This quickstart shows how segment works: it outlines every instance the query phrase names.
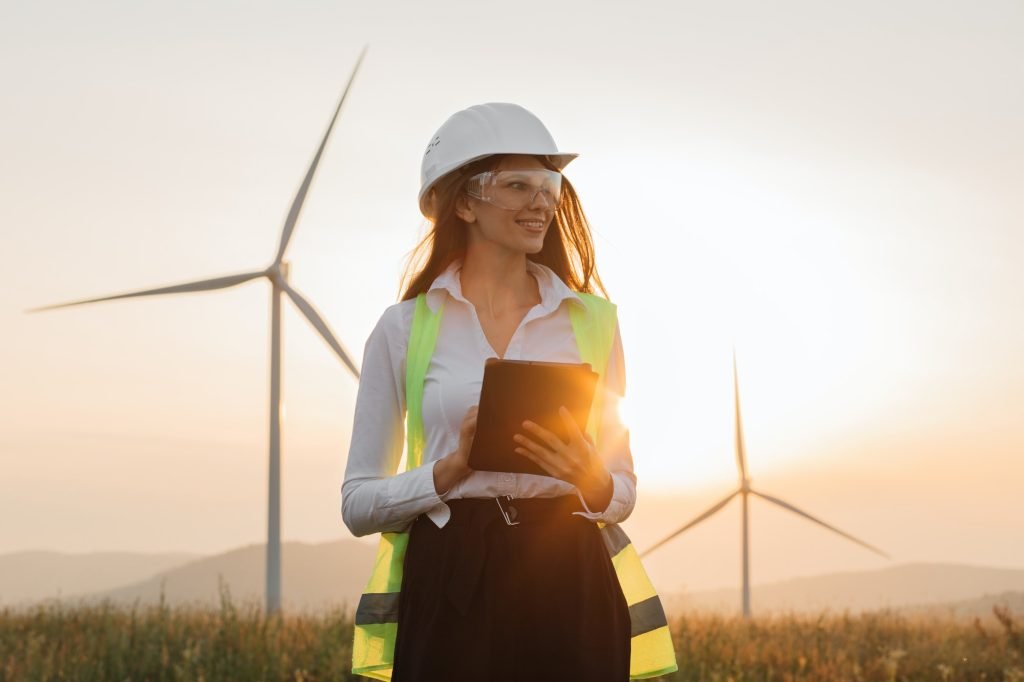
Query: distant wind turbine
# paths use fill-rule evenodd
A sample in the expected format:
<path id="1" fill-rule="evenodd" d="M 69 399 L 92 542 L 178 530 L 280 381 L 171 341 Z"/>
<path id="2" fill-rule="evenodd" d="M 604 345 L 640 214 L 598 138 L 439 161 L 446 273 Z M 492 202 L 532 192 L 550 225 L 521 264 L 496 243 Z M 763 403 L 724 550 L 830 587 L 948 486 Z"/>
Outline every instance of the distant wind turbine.
<path id="1" fill-rule="evenodd" d="M 722 508 L 736 495 L 742 495 L 742 606 L 744 618 L 750 618 L 749 559 L 749 540 L 748 525 L 749 521 L 748 502 L 748 494 L 753 494 L 810 520 L 886 558 L 891 558 L 886 553 L 822 521 L 778 498 L 755 490 L 751 487 L 747 469 L 741 419 L 735 349 L 733 355 L 735 410 L 735 425 L 736 453 L 740 479 L 738 488 L 692 520 L 640 554 L 641 557 L 646 556 L 683 532 L 709 517 Z"/>
<path id="2" fill-rule="evenodd" d="M 267 269 L 139 291 L 34 308 L 26 311 L 30 313 L 91 303 L 134 297 L 215 290 L 232 287 L 265 276 L 271 284 L 271 343 L 268 517 L 268 535 L 266 554 L 266 609 L 268 614 L 278 612 L 281 607 L 280 489 L 280 390 L 281 376 L 280 299 L 283 291 L 319 333 L 356 379 L 359 379 L 359 370 L 316 309 L 288 283 L 289 263 L 283 259 L 319 162 L 340 111 L 369 46 L 364 46 L 325 133 L 288 212 L 275 258 Z"/>

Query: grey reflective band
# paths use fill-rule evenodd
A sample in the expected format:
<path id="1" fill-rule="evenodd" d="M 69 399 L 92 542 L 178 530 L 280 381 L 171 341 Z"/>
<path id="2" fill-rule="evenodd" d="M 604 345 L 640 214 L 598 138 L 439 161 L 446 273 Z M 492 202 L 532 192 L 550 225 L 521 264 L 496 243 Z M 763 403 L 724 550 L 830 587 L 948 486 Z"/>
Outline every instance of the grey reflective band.
<path id="1" fill-rule="evenodd" d="M 643 634 L 668 624 L 666 616 L 659 597 L 656 595 L 628 607 L 631 621 L 631 637 Z"/>
<path id="2" fill-rule="evenodd" d="M 399 591 L 390 593 L 362 593 L 355 615 L 355 625 L 364 625 L 394 622 L 398 622 Z"/>
<path id="3" fill-rule="evenodd" d="M 601 529 L 603 538 L 610 556 L 614 557 L 631 543 L 628 537 L 618 524 L 608 524 Z"/>

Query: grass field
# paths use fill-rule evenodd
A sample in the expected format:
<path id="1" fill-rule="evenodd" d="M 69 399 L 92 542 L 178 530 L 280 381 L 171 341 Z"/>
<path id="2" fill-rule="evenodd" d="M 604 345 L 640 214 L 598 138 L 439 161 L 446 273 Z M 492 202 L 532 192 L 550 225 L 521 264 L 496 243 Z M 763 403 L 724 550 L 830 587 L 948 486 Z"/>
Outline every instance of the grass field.
<path id="1" fill-rule="evenodd" d="M 30 611 L 0 611 L 0 681 L 43 680 L 131 681 L 366 680 L 349 674 L 352 620 L 341 610 L 317 617 L 294 615 L 266 619 L 256 604 L 239 607 L 222 588 L 220 609 L 169 608 L 163 602 L 158 606 L 128 609 L 111 606 L 41 605 Z M 890 612 L 855 615 L 790 616 L 744 620 L 704 614 L 678 614 L 671 620 L 680 671 L 664 680 L 836 680 L 998 680 L 1024 682 L 1024 635 L 1021 615 L 996 606 L 994 625 L 948 621 L 915 620 Z"/>

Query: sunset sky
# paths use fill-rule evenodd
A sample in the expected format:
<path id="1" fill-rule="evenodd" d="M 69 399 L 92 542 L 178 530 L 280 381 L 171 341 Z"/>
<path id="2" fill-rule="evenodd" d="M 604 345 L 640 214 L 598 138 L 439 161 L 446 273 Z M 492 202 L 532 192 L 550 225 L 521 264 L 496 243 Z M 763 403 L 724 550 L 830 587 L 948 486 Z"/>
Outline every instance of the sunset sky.
<path id="1" fill-rule="evenodd" d="M 356 359 L 383 309 L 396 301 L 404 260 L 425 227 L 416 207 L 421 153 L 430 136 L 452 112 L 483 101 L 517 102 L 540 116 L 561 148 L 581 155 L 566 168 L 592 223 L 600 273 L 619 309 L 628 378 L 626 407 L 641 497 L 626 527 L 641 550 L 732 490 L 736 482 L 732 421 L 732 349 L 736 348 L 748 456 L 754 484 L 906 561 L 942 561 L 1024 568 L 1024 78 L 1024 7 L 1019 2 L 693 3 L 519 2 L 374 3 L 190 2 L 160 4 L 100 1 L 16 5 L 0 19 L 0 247 L 7 275 L 0 293 L 2 372 L 0 409 L 0 553 L 29 549 L 217 552 L 266 539 L 269 287 L 263 280 L 225 291 L 119 301 L 28 315 L 27 308 L 258 269 L 271 262 L 288 208 L 363 44 L 370 48 L 331 140 L 289 250 L 292 283 L 315 304 Z M 349 538 L 338 508 L 357 384 L 300 315 L 287 305 L 284 320 L 283 539 L 310 541 Z M 752 501 L 753 582 L 823 571 L 883 567 L 888 562 L 756 498 Z M 662 585 L 721 586 L 738 581 L 739 506 L 737 502 L 664 549 L 656 575 Z"/>

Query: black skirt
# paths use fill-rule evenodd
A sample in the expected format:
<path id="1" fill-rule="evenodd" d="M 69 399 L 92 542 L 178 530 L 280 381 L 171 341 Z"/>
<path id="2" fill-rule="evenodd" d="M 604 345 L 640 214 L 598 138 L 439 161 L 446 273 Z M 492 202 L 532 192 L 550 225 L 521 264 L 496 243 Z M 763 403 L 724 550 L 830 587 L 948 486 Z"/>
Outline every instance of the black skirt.
<path id="1" fill-rule="evenodd" d="M 519 525 L 507 525 L 495 498 L 448 501 L 452 517 L 442 529 L 423 514 L 412 523 L 404 566 L 392 682 L 566 680 L 622 682 L 628 680 L 630 649 L 630 621 L 628 608 L 598 526 L 590 520 L 571 514 L 583 509 L 577 497 L 511 499 Z"/>

